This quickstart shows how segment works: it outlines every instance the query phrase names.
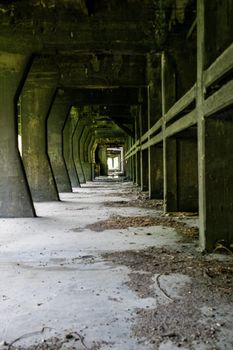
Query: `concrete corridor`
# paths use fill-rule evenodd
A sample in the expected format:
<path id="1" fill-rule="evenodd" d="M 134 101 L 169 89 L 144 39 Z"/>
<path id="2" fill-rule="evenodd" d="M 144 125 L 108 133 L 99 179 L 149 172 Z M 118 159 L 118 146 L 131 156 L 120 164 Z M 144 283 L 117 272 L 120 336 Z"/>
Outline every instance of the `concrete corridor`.
<path id="1" fill-rule="evenodd" d="M 210 350 L 233 350 L 233 303 L 232 299 L 233 283 L 233 264 L 230 256 L 217 254 L 202 255 L 198 248 L 198 242 L 188 235 L 182 235 L 175 229 L 174 220 L 189 233 L 189 227 L 197 225 L 196 218 L 183 216 L 171 218 L 163 215 L 159 209 L 142 205 L 137 205 L 138 191 L 131 183 L 120 181 L 107 182 L 97 181 L 86 183 L 72 193 L 61 194 L 62 201 L 34 203 L 39 218 L 0 219 L 0 277 L 0 309 L 1 313 L 0 330 L 1 349 L 29 349 L 150 350 L 154 349 L 167 350 L 185 349 Z M 140 216 L 143 228 L 137 218 L 137 228 L 133 226 L 132 221 Z M 164 224 L 151 226 L 151 221 L 162 220 Z M 117 229 L 107 223 L 115 220 Z M 127 227 L 126 218 L 132 225 Z"/>

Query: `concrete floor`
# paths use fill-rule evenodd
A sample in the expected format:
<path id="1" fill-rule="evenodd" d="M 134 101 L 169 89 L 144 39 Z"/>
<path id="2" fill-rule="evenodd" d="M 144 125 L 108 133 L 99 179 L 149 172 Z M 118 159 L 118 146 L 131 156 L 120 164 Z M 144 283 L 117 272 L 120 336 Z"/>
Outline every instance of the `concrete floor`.
<path id="1" fill-rule="evenodd" d="M 136 251 L 152 246 L 177 248 L 179 237 L 173 228 L 151 227 L 143 227 L 97 232 L 92 231 L 84 226 L 107 218 L 112 214 L 132 216 L 137 215 L 157 215 L 152 209 L 116 207 L 107 207 L 102 204 L 107 201 L 128 200 L 124 193 L 130 190 L 132 184 L 122 182 L 106 183 L 89 183 L 69 194 L 61 194 L 62 202 L 44 203 L 36 203 L 37 219 L 0 219 L 0 313 L 0 334 L 1 348 L 5 349 L 4 342 L 10 343 L 19 337 L 23 337 L 13 345 L 29 346 L 53 337 L 62 338 L 73 332 L 78 336 L 70 339 L 62 348 L 89 349 L 146 350 L 157 349 L 145 339 L 138 338 L 131 332 L 136 320 L 137 309 L 154 309 L 163 298 L 168 302 L 164 296 L 141 298 L 125 284 L 129 279 L 130 268 L 122 265 L 112 264 L 100 255 L 104 252 L 132 250 Z M 170 290 L 171 295 L 176 296 L 185 284 L 189 282 L 189 276 L 178 275 L 163 280 L 164 286 Z M 177 345 L 173 344 L 171 340 L 166 340 L 160 344 L 159 350 L 177 349 Z M 233 339 L 229 333 L 223 347 L 219 342 L 218 349 L 233 349 Z M 211 344 L 205 344 L 203 339 L 203 344 L 199 344 L 195 349 L 215 349 Z M 228 309 L 228 316 L 233 314 L 233 309 Z"/>

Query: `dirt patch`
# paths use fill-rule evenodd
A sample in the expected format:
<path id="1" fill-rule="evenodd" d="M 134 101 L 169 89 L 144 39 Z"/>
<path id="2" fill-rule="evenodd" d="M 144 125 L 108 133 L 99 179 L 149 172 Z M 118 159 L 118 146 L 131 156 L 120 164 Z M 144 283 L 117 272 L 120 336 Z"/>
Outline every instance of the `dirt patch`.
<path id="1" fill-rule="evenodd" d="M 199 321 L 202 316 L 201 312 L 198 307 L 199 307 L 204 303 L 203 299 L 199 299 L 198 304 L 195 297 L 199 297 L 199 293 L 194 293 L 192 302 L 190 298 L 185 298 L 181 300 L 177 300 L 165 306 L 161 305 L 152 310 L 138 309 L 137 312 L 137 323 L 133 328 L 133 332 L 135 336 L 148 339 L 147 340 L 156 347 L 152 349 L 157 349 L 162 342 L 170 340 L 179 347 L 183 346 L 187 349 L 196 349 L 196 345 L 204 340 L 204 342 L 212 344 L 217 341 L 217 335 L 216 333 L 218 329 L 214 320 L 212 322 L 207 321 L 204 325 Z M 213 349 L 212 347 L 208 349 Z"/>
<path id="2" fill-rule="evenodd" d="M 233 259 L 219 262 L 218 260 L 208 259 L 207 256 L 185 252 L 180 250 L 170 250 L 167 248 L 159 248 L 151 247 L 147 249 L 138 251 L 129 251 L 109 253 L 103 255 L 104 258 L 118 265 L 124 265 L 130 268 L 134 271 L 142 272 L 149 274 L 162 274 L 164 275 L 172 273 L 178 273 L 187 275 L 193 278 L 202 278 L 208 285 L 208 287 L 212 287 L 227 294 L 233 293 Z M 142 295 L 147 298 L 148 294 L 145 293 Z M 139 274 L 137 279 L 140 279 L 141 274 Z M 137 289 L 140 290 L 140 285 Z"/>
<path id="3" fill-rule="evenodd" d="M 128 251 L 102 254 L 105 259 L 115 264 L 128 266 L 132 271 L 129 275 L 129 280 L 126 284 L 139 296 L 143 298 L 161 295 L 164 303 L 160 303 L 158 298 L 156 298 L 158 305 L 155 309 L 138 309 L 136 313 L 135 324 L 132 331 L 134 335 L 143 339 L 139 342 L 149 341 L 149 343 L 154 344 L 153 349 L 158 349 L 160 344 L 164 341 L 170 340 L 178 346 L 183 346 L 189 349 L 196 349 L 199 343 L 204 342 L 210 345 L 209 349 L 218 349 L 217 345 L 221 332 L 232 334 L 232 313 L 233 303 L 232 299 L 233 287 L 233 259 L 228 259 L 220 262 L 207 256 L 176 250 L 171 250 L 167 248 L 156 248 L 152 247 L 141 251 Z M 166 285 L 161 283 L 161 279 L 175 274 L 189 276 L 190 280 L 181 289 L 179 296 L 174 296 Z M 210 311 L 210 315 L 203 315 L 201 310 L 204 308 Z M 226 309 L 222 310 L 220 305 L 226 305 Z M 224 315 L 224 321 L 220 318 Z M 233 345 L 233 338 L 231 334 L 231 339 Z"/>
<path id="4" fill-rule="evenodd" d="M 104 341 L 98 342 L 93 342 L 90 346 L 86 344 L 84 337 L 80 334 L 76 332 L 72 332 L 67 334 L 62 338 L 56 336 L 46 339 L 42 341 L 35 341 L 35 344 L 26 347 L 21 345 L 17 346 L 17 342 L 25 338 L 29 338 L 32 334 L 31 333 L 23 335 L 9 344 L 4 343 L 1 349 L 6 350 L 58 350 L 62 349 L 89 350 L 99 350 L 104 345 L 110 345 L 110 343 Z"/>
<path id="5" fill-rule="evenodd" d="M 163 202 L 162 200 L 150 199 L 145 200 L 143 199 L 134 199 L 136 200 L 124 201 L 120 201 L 104 202 L 103 205 L 107 207 L 138 207 L 147 209 L 151 209 L 162 210 L 163 208 Z"/>
<path id="6" fill-rule="evenodd" d="M 179 233 L 187 238 L 194 239 L 198 239 L 198 229 L 195 227 L 189 227 L 186 223 L 178 221 L 176 219 L 169 217 L 162 217 L 140 216 L 133 216 L 127 217 L 116 215 L 112 215 L 109 219 L 100 221 L 93 224 L 87 225 L 86 228 L 93 230 L 91 231 L 101 232 L 105 230 L 112 229 L 126 229 L 130 227 L 140 227 L 159 226 L 170 227 L 175 229 Z"/>
<path id="7" fill-rule="evenodd" d="M 145 273 L 139 272 L 133 272 L 128 274 L 130 280 L 125 283 L 125 285 L 126 285 L 132 290 L 137 293 L 138 296 L 142 298 L 149 297 L 154 297 L 154 291 L 150 288 L 153 283 L 152 279 L 153 275 L 153 274 L 149 272 Z"/>
<path id="8" fill-rule="evenodd" d="M 163 210 L 163 200 L 155 199 L 150 199 L 149 196 L 149 192 L 140 192 L 138 188 L 133 188 L 132 190 L 127 192 L 121 193 L 115 193 L 114 196 L 125 196 L 129 198 L 130 198 L 130 200 L 118 201 L 108 201 L 103 203 L 104 206 L 109 207 L 139 207 L 147 209 L 150 209 Z"/>

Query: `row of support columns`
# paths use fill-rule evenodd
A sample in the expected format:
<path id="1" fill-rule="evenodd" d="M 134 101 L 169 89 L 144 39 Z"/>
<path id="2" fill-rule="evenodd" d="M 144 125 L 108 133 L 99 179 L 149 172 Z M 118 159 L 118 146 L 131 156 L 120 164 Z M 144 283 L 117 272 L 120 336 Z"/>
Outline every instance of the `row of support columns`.
<path id="1" fill-rule="evenodd" d="M 201 248 L 211 252 L 219 241 L 226 241 L 225 245 L 233 243 L 233 218 L 232 214 L 233 206 L 233 176 L 232 157 L 233 147 L 232 136 L 233 128 L 232 109 L 221 111 L 210 117 L 206 117 L 204 108 L 205 96 L 204 72 L 205 66 L 205 10 L 203 0 L 197 0 L 197 52 L 196 101 L 197 123 L 191 127 L 169 137 L 165 133 L 166 128 L 165 119 L 162 118 L 161 130 L 156 131 L 163 134 L 163 141 L 144 150 L 139 149 L 131 158 L 132 165 L 131 178 L 142 190 L 149 191 L 149 198 L 164 199 L 164 212 L 185 211 L 199 213 L 200 242 Z M 139 99 L 139 106 L 135 115 L 135 138 L 128 142 L 129 145 L 141 140 L 142 135 L 146 133 L 171 107 L 175 103 L 176 87 L 176 77 L 169 63 L 169 58 L 163 52 L 160 57 L 149 57 L 149 70 L 150 74 L 148 78 L 147 101 L 148 112 L 144 107 L 145 96 Z M 160 60 L 160 64 L 153 65 L 153 60 Z M 147 112 L 148 118 L 147 122 L 145 116 Z M 186 73 L 189 68 L 185 67 Z M 157 72 L 155 66 L 159 67 Z"/>
<path id="2" fill-rule="evenodd" d="M 41 61 L 35 58 L 32 64 L 29 56 L 4 52 L 0 52 L 0 167 L 1 171 L 0 178 L 0 217 L 32 217 L 36 216 L 33 202 L 44 201 L 59 201 L 59 192 L 71 192 L 73 187 L 80 186 L 79 174 L 83 182 L 92 179 L 91 155 L 84 159 L 84 154 L 91 152 L 93 145 L 93 136 L 89 128 L 85 126 L 85 135 L 83 135 L 83 127 L 78 124 L 80 116 L 72 106 L 72 102 L 69 96 L 65 96 L 63 91 L 57 89 L 58 81 L 58 76 L 53 64 L 45 58 Z M 22 158 L 18 146 L 18 117 L 20 117 L 22 146 Z M 82 167 L 86 169 L 84 177 L 84 172 L 80 173 Z"/>

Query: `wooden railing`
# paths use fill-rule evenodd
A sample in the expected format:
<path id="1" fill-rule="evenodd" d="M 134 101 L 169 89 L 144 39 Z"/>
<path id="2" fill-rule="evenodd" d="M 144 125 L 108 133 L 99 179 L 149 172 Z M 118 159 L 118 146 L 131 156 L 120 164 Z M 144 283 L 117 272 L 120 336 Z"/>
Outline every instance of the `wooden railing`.
<path id="1" fill-rule="evenodd" d="M 196 124 L 197 124 L 197 110 L 194 102 L 194 109 L 190 112 L 180 117 L 179 116 L 182 112 L 196 100 L 197 91 L 195 83 L 194 86 L 179 100 L 170 108 L 168 112 L 155 123 L 128 151 L 125 156 L 125 160 L 129 158 L 139 151 L 144 150 L 162 141 L 166 138 L 176 134 Z M 233 68 L 233 44 L 231 44 L 211 65 L 208 69 L 204 71 L 204 85 L 205 89 L 209 88 L 214 83 L 227 75 Z M 204 101 L 204 113 L 205 117 L 209 117 L 215 113 L 233 104 L 233 79 L 224 84 L 215 92 L 206 99 Z M 160 131 L 163 126 L 164 132 Z M 174 122 L 171 121 L 175 118 Z"/>
<path id="2" fill-rule="evenodd" d="M 187 107 L 195 100 L 196 96 L 196 83 L 182 98 L 175 103 L 165 115 L 165 119 L 166 123 L 174 118 Z"/>
<path id="3" fill-rule="evenodd" d="M 205 88 L 206 87 L 207 87 L 217 80 L 218 80 L 233 68 L 233 44 L 231 44 L 211 65 L 204 73 Z"/>

